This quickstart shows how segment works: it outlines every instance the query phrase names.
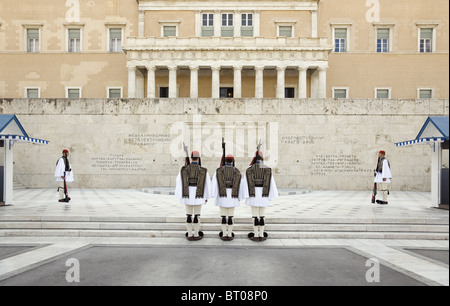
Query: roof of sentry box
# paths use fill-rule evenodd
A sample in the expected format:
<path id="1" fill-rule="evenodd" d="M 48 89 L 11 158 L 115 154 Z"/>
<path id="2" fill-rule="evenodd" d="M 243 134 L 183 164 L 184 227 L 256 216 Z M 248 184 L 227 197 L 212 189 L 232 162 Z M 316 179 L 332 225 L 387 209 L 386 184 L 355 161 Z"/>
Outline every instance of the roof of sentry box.
<path id="1" fill-rule="evenodd" d="M 29 137 L 27 133 L 15 115 L 7 114 L 0 114 L 0 140 L 12 140 L 18 142 L 26 142 L 38 144 L 48 144 L 48 141 Z"/>
<path id="2" fill-rule="evenodd" d="M 419 143 L 438 142 L 449 141 L 449 116 L 432 116 L 428 117 L 426 121 L 415 139 L 407 141 L 401 142 L 394 144 L 397 146 L 402 146 L 415 144 Z"/>

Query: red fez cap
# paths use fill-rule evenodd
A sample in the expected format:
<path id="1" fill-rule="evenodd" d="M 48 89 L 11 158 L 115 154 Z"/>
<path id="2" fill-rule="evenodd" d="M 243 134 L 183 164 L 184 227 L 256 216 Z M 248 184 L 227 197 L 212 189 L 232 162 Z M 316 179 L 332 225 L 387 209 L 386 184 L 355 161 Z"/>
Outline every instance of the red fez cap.
<path id="1" fill-rule="evenodd" d="M 234 156 L 232 154 L 228 154 L 228 156 L 227 154 L 225 158 L 228 159 L 234 159 Z"/>
<path id="2" fill-rule="evenodd" d="M 68 153 L 70 152 L 66 149 L 64 149 L 62 153 Z"/>
<path id="3" fill-rule="evenodd" d="M 200 153 L 197 151 L 193 151 L 191 157 L 194 158 L 200 158 Z"/>
<path id="4" fill-rule="evenodd" d="M 385 151 L 381 150 L 378 152 L 384 155 L 386 154 Z"/>

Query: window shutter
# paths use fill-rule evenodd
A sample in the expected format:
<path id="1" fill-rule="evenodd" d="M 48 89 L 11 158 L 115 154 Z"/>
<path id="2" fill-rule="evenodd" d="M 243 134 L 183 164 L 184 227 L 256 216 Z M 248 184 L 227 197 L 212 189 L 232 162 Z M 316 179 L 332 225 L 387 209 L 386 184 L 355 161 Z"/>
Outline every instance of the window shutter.
<path id="1" fill-rule="evenodd" d="M 377 92 L 377 97 L 375 98 L 388 99 L 389 97 L 389 90 L 387 89 L 378 89 Z"/>
<path id="2" fill-rule="evenodd" d="M 204 26 L 202 28 L 202 37 L 210 37 L 214 36 L 214 27 Z"/>
<path id="3" fill-rule="evenodd" d="M 432 39 L 433 33 L 433 29 L 431 28 L 422 28 L 420 31 L 420 33 L 421 37 L 419 38 L 425 39 L 430 38 L 428 39 Z"/>
<path id="4" fill-rule="evenodd" d="M 419 93 L 419 98 L 422 99 L 428 99 L 432 98 L 432 90 L 420 90 Z"/>
<path id="5" fill-rule="evenodd" d="M 120 29 L 110 29 L 110 38 L 113 39 L 121 39 L 122 35 L 122 29 L 118 28 Z"/>
<path id="6" fill-rule="evenodd" d="M 346 39 L 347 37 L 347 29 L 343 28 L 336 28 L 335 31 L 335 39 Z"/>
<path id="7" fill-rule="evenodd" d="M 279 29 L 279 36 L 282 37 L 292 37 L 292 27 L 290 26 L 280 26 Z"/>
<path id="8" fill-rule="evenodd" d="M 69 39 L 80 39 L 80 29 L 69 29 L 68 32 L 69 35 Z"/>
<path id="9" fill-rule="evenodd" d="M 32 89 L 27 89 L 27 98 L 39 98 L 39 91 L 38 89 L 30 88 Z"/>
<path id="10" fill-rule="evenodd" d="M 27 35 L 28 39 L 39 39 L 39 30 L 37 29 L 28 29 L 27 31 Z"/>
<path id="11" fill-rule="evenodd" d="M 246 37 L 253 37 L 254 35 L 254 31 L 252 26 L 242 26 L 241 29 L 241 36 Z"/>
<path id="12" fill-rule="evenodd" d="M 79 89 L 73 88 L 72 89 L 68 89 L 68 98 L 80 98 L 80 93 Z"/>
<path id="13" fill-rule="evenodd" d="M 389 39 L 389 29 L 378 29 L 377 32 L 377 38 L 380 39 Z"/>
<path id="14" fill-rule="evenodd" d="M 164 37 L 172 37 L 176 36 L 176 26 L 164 26 L 163 31 Z"/>
<path id="15" fill-rule="evenodd" d="M 347 90 L 345 89 L 335 89 L 334 92 L 334 98 L 347 98 L 346 93 L 347 95 Z"/>
<path id="16" fill-rule="evenodd" d="M 112 88 L 114 89 L 109 89 L 109 98 L 120 98 L 121 90 L 122 89 L 116 89 Z"/>

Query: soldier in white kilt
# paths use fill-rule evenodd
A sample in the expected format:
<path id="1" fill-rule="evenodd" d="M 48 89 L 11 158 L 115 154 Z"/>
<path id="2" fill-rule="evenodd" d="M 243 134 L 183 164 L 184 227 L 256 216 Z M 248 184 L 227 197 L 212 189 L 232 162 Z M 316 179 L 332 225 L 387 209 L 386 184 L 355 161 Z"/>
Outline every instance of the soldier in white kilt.
<path id="1" fill-rule="evenodd" d="M 176 184 L 175 196 L 180 199 L 180 203 L 186 206 L 186 213 L 187 217 L 186 222 L 187 231 L 186 236 L 189 241 L 200 240 L 203 236 L 203 232 L 200 231 L 201 220 L 200 219 L 202 205 L 205 205 L 211 197 L 211 180 L 208 172 L 206 168 L 201 167 L 201 159 L 198 151 L 193 151 L 191 155 L 192 161 L 191 163 L 184 166 L 177 177 Z"/>
<path id="2" fill-rule="evenodd" d="M 69 150 L 63 150 L 62 155 L 58 160 L 56 164 L 55 175 L 56 181 L 60 183 L 58 188 L 59 194 L 59 202 L 68 202 L 72 199 L 68 196 L 67 183 L 69 182 L 73 182 L 74 180 L 73 172 L 70 163 L 68 159 L 69 154 Z"/>
<path id="3" fill-rule="evenodd" d="M 257 151 L 256 155 L 250 166 L 243 177 L 242 183 L 244 187 L 243 190 L 243 196 L 247 205 L 251 206 L 252 211 L 253 225 L 254 231 L 247 236 L 254 241 L 263 241 L 267 239 L 268 235 L 265 231 L 265 225 L 266 208 L 270 206 L 271 200 L 278 197 L 278 192 L 271 168 L 267 167 L 263 162 L 263 156 L 261 151 Z"/>
<path id="4" fill-rule="evenodd" d="M 390 162 L 386 159 L 384 150 L 379 151 L 379 156 L 377 166 L 375 173 L 374 183 L 377 183 L 378 189 L 382 194 L 383 200 L 376 200 L 376 203 L 383 205 L 387 205 L 388 203 L 389 188 L 391 183 L 392 176 L 390 166 Z"/>
<path id="5" fill-rule="evenodd" d="M 235 207 L 239 207 L 241 203 L 239 203 L 243 196 L 241 181 L 242 176 L 239 170 L 234 166 L 234 158 L 232 154 L 225 156 L 225 164 L 217 169 L 212 181 L 212 195 L 216 200 L 215 205 L 220 207 L 221 225 L 222 230 L 219 234 L 220 238 L 225 241 L 231 241 L 234 237 L 233 228 L 234 222 L 233 220 Z"/>

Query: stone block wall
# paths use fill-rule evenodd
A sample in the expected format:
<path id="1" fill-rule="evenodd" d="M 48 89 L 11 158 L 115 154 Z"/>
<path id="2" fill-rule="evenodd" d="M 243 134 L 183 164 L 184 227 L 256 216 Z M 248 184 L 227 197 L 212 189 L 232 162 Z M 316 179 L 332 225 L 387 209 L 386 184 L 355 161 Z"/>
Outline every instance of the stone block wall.
<path id="1" fill-rule="evenodd" d="M 14 148 L 14 179 L 30 188 L 48 188 L 56 186 L 54 178 L 55 163 L 65 147 L 71 151 L 70 157 L 76 180 L 72 186 L 76 188 L 134 188 L 175 186 L 175 177 L 184 163 L 183 140 L 189 145 L 189 150 L 197 149 L 203 154 L 202 162 L 212 176 L 220 162 L 222 136 L 227 141 L 227 153 L 233 153 L 237 159 L 237 166 L 242 170 L 246 169 L 254 154 L 258 140 L 262 139 L 266 162 L 273 167 L 277 185 L 282 188 L 307 188 L 313 190 L 371 190 L 378 150 L 385 150 L 392 167 L 393 177 L 392 190 L 430 191 L 430 146 L 395 147 L 394 143 L 415 138 L 428 116 L 449 115 L 449 99 L 398 100 L 392 99 L 197 99 L 0 99 L 0 114 L 16 114 L 30 137 L 50 140 L 49 145 L 16 144 Z"/>

